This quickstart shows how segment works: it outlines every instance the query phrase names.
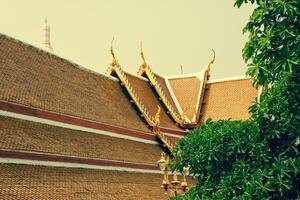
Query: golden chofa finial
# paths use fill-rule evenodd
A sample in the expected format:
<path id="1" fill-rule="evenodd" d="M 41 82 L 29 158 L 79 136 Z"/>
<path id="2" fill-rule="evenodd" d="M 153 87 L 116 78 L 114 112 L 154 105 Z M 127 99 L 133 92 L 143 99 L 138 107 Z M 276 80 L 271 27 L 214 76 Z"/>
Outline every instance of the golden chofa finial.
<path id="1" fill-rule="evenodd" d="M 209 74 L 211 69 L 211 65 L 214 64 L 215 60 L 215 56 L 216 56 L 214 49 L 212 49 L 213 54 L 213 58 L 212 59 L 209 63 L 207 69 L 208 74 Z"/>
<path id="2" fill-rule="evenodd" d="M 142 67 L 145 68 L 147 67 L 147 64 L 144 56 L 142 42 L 141 40 L 140 45 L 141 50 L 140 54 L 143 62 Z"/>
<path id="3" fill-rule="evenodd" d="M 161 125 L 160 124 L 160 115 L 161 109 L 159 105 L 157 107 L 157 111 L 155 115 L 155 121 L 157 126 Z"/>
<path id="4" fill-rule="evenodd" d="M 110 45 L 110 51 L 113 58 L 111 65 L 113 66 L 117 65 L 117 61 L 115 57 L 115 55 L 113 49 L 113 44 L 114 38 L 113 38 Z"/>

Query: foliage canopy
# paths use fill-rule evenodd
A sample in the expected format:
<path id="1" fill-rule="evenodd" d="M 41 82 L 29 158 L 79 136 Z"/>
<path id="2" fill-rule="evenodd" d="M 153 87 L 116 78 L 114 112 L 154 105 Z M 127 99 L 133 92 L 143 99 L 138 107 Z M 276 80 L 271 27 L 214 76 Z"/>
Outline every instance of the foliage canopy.
<path id="1" fill-rule="evenodd" d="M 246 3 L 252 3 L 257 5 L 243 31 L 249 33 L 249 39 L 243 50 L 243 58 L 248 64 L 247 74 L 253 78 L 255 87 L 262 87 L 266 89 L 249 109 L 252 114 L 251 120 L 243 121 L 226 120 L 216 121 L 209 120 L 204 124 L 200 126 L 178 142 L 173 152 L 179 162 L 173 164 L 173 169 L 182 170 L 183 166 L 190 165 L 190 174 L 199 178 L 197 186 L 193 188 L 183 197 L 175 197 L 175 199 L 293 199 L 299 198 L 300 176 L 299 172 L 300 160 L 299 156 L 300 144 L 300 106 L 299 102 L 300 86 L 300 0 L 235 0 L 235 6 L 239 7 Z"/>

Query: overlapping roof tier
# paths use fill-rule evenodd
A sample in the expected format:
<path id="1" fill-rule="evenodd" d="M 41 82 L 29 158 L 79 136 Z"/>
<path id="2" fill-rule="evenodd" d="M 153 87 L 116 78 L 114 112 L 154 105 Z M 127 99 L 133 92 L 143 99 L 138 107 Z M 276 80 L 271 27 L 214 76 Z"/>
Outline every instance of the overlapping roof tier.
<path id="1" fill-rule="evenodd" d="M 167 87 L 166 83 L 164 78 L 152 72 L 152 71 L 149 66 L 146 62 L 144 56 L 143 51 L 141 51 L 141 56 L 143 60 L 143 64 L 140 67 L 138 73 L 139 76 L 143 76 L 147 78 L 148 79 L 153 90 L 157 95 L 168 112 L 176 123 L 177 125 L 181 125 L 181 127 L 184 123 L 182 113 L 178 110 L 178 106 L 174 103 L 175 99 L 171 96 L 170 91 Z"/>
<path id="2" fill-rule="evenodd" d="M 130 102 L 134 103 L 134 104 L 141 116 L 148 124 L 152 129 L 155 134 L 164 144 L 171 152 L 174 145 L 171 140 L 167 140 L 163 133 L 160 131 L 160 127 L 166 130 L 185 132 L 179 128 L 178 123 L 174 123 L 170 115 L 170 108 L 165 108 L 163 103 L 166 103 L 162 98 L 162 94 L 157 94 L 151 86 L 151 83 L 142 77 L 138 77 L 129 73 L 125 72 L 117 61 L 114 52 L 111 46 L 111 53 L 113 57 L 113 61 L 107 69 L 106 74 L 118 78 L 122 86 L 126 89 L 128 98 Z M 173 118 L 176 121 L 177 120 Z"/>
<path id="3" fill-rule="evenodd" d="M 103 159 L 142 163 L 155 163 L 159 157 L 161 150 L 158 145 L 149 144 L 105 135 L 101 135 L 96 133 L 70 129 L 56 126 L 8 117 L 2 116 L 0 114 L 0 127 L 1 125 L 0 134 L 0 150 L 19 151 L 36 152 L 59 155 L 72 156 L 84 158 Z"/>
<path id="4" fill-rule="evenodd" d="M 210 118 L 215 120 L 228 119 L 244 120 L 249 119 L 250 115 L 248 111 L 248 107 L 253 103 L 258 95 L 258 90 L 252 86 L 253 82 L 250 78 L 240 77 L 232 79 L 228 79 L 216 81 L 208 81 L 206 91 L 204 97 L 204 102 L 202 112 L 201 123 L 205 122 L 206 120 Z"/>
<path id="5" fill-rule="evenodd" d="M 183 128 L 194 128 L 201 123 L 205 122 L 209 118 L 216 120 L 229 118 L 238 120 L 243 119 L 248 119 L 250 115 L 247 108 L 254 102 L 258 94 L 257 89 L 253 87 L 251 79 L 246 77 L 229 78 L 220 80 L 209 80 L 211 68 L 215 60 L 215 53 L 213 49 L 213 58 L 203 70 L 199 72 L 191 74 L 183 74 L 163 77 L 153 72 L 150 67 L 146 62 L 144 56 L 143 51 L 140 52 L 144 63 L 139 67 L 138 75 L 142 76 L 148 79 L 154 90 L 153 90 L 165 105 L 169 112 L 170 113 L 176 113 L 171 115 L 176 124 Z M 176 114 L 179 114 L 181 122 L 176 120 Z"/>
<path id="6" fill-rule="evenodd" d="M 172 95 L 170 91 L 166 82 L 166 79 L 163 77 L 155 73 L 153 73 L 154 76 L 157 81 L 157 83 L 160 87 L 163 93 L 164 94 L 167 101 L 168 102 L 169 102 L 174 110 L 174 112 L 178 114 L 179 115 L 181 114 L 178 109 L 175 103 L 174 97 L 172 97 Z"/>
<path id="7" fill-rule="evenodd" d="M 112 50 L 113 60 L 107 71 L 108 76 L 96 73 L 69 61 L 7 36 L 0 34 L 0 136 L 0 160 L 0 196 L 6 198 L 12 197 L 34 199 L 48 198 L 53 199 L 90 199 L 101 198 L 118 199 L 125 192 L 129 199 L 146 199 L 145 195 L 151 199 L 161 199 L 165 197 L 158 186 L 161 180 L 156 163 L 161 149 L 157 142 L 157 138 L 171 151 L 178 140 L 187 134 L 186 128 L 193 128 L 211 118 L 215 120 L 230 118 L 235 119 L 246 119 L 250 117 L 247 109 L 254 100 L 258 93 L 248 78 L 229 79 L 220 81 L 208 80 L 210 69 L 214 59 L 200 73 L 163 77 L 152 71 L 141 52 L 143 63 L 137 75 L 126 73 L 117 61 Z M 115 191 L 123 191 L 122 194 Z M 44 165 L 45 167 L 33 165 Z"/>
<path id="8" fill-rule="evenodd" d="M 207 70 L 203 70 L 202 72 L 195 74 L 174 76 L 166 78 L 166 82 L 170 85 L 170 89 L 174 95 L 179 105 L 181 111 L 185 113 L 185 120 L 186 124 L 190 123 L 193 124 L 197 123 L 199 119 L 199 113 L 201 108 L 202 100 L 204 93 L 204 87 L 205 87 L 208 76 Z"/>
<path id="9" fill-rule="evenodd" d="M 0 34 L 0 101 L 5 101 L 23 105 L 62 114 L 73 116 L 80 118 L 108 124 L 121 127 L 149 132 L 151 132 L 140 119 L 136 112 L 132 107 L 119 85 L 119 81 L 103 75 L 95 73 L 54 55 L 43 51 L 4 35 Z"/>
<path id="10" fill-rule="evenodd" d="M 179 129 L 174 122 L 171 117 L 167 112 L 167 110 L 163 108 L 163 106 L 159 100 L 159 97 L 153 92 L 151 87 L 148 81 L 130 74 L 129 73 L 125 73 L 128 78 L 128 79 L 132 86 L 135 90 L 140 98 L 142 102 L 144 102 L 145 107 L 148 108 L 149 113 L 151 116 L 155 116 L 157 111 L 157 106 L 161 106 L 160 119 L 160 126 L 162 127 L 175 129 Z"/>
<path id="11" fill-rule="evenodd" d="M 137 76 L 124 71 L 116 60 L 113 52 L 113 61 L 107 71 L 108 76 L 96 73 L 79 66 L 69 61 L 4 35 L 0 34 L 0 87 L 0 101 L 13 103 L 17 105 L 21 105 L 91 121 L 143 132 L 147 134 L 154 134 L 164 142 L 167 137 L 164 132 L 185 134 L 184 128 L 193 128 L 209 118 L 216 120 L 228 118 L 237 119 L 245 119 L 249 117 L 247 109 L 257 95 L 257 91 L 251 84 L 251 79 L 231 80 L 217 82 L 209 81 L 209 72 L 215 58 L 201 71 L 197 73 L 163 77 L 153 72 L 145 60 L 143 52 L 141 54 L 143 61 Z M 175 139 L 171 138 L 166 146 L 173 147 Z"/>
<path id="12" fill-rule="evenodd" d="M 205 90 L 206 82 L 208 79 L 211 66 L 214 62 L 215 58 L 215 52 L 213 51 L 214 55 L 213 58 L 206 67 L 201 72 L 193 74 L 178 75 L 174 76 L 164 77 L 160 76 L 152 71 L 150 67 L 146 62 L 144 55 L 143 50 L 141 50 L 141 55 L 143 62 L 139 69 L 138 74 L 139 75 L 147 78 L 152 86 L 154 90 L 166 108 L 177 125 L 183 128 L 188 128 L 188 127 L 197 125 L 199 121 L 202 102 Z"/>
<path id="13" fill-rule="evenodd" d="M 84 200 L 107 199 L 112 200 L 125 199 L 138 200 L 143 199 L 147 200 L 160 199 L 169 199 L 159 186 L 161 183 L 161 174 L 152 174 L 118 171 L 114 171 L 90 169 L 84 169 L 41 166 L 6 164 L 0 164 L 0 199 L 22 199 L 39 200 L 44 199 L 67 200 L 65 199 L 79 200 L 86 199 Z M 187 180 L 191 183 L 191 179 Z"/>

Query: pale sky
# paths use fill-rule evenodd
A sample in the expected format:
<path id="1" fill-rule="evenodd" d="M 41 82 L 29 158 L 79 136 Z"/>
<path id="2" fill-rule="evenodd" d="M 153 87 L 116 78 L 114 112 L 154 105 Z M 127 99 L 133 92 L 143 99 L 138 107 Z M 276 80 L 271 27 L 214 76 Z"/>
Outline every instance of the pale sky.
<path id="1" fill-rule="evenodd" d="M 246 68 L 241 51 L 248 37 L 242 34 L 242 30 L 252 12 L 252 7 L 248 6 L 239 9 L 233 6 L 235 0 L 0 0 L 0 32 L 33 45 L 39 47 L 41 38 L 41 29 L 46 15 L 51 28 L 51 43 L 55 54 L 97 72 L 104 73 L 111 60 L 109 49 L 111 39 L 115 37 L 114 44 L 115 54 L 124 70 L 136 74 L 141 63 L 140 54 L 140 41 L 143 41 L 144 53 L 147 60 L 153 71 L 163 75 L 172 75 L 180 73 L 180 65 L 183 65 L 184 73 L 192 73 L 197 72 L 204 68 L 212 57 L 211 49 L 214 48 L 216 52 L 216 62 L 212 69 L 211 79 L 244 75 Z"/>

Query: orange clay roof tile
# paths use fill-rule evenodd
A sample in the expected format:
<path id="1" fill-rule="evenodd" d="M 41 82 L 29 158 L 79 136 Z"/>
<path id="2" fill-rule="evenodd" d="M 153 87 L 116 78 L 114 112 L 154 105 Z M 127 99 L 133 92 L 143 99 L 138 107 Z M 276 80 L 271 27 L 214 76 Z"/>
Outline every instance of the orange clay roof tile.
<path id="1" fill-rule="evenodd" d="M 166 84 L 166 82 L 165 78 L 157 74 L 153 73 L 157 81 L 165 95 L 168 101 L 172 106 L 175 112 L 178 112 L 176 113 L 180 114 L 171 95 L 169 90 Z"/>
<path id="2" fill-rule="evenodd" d="M 34 200 L 47 199 L 64 200 L 68 199 L 77 200 L 93 200 L 97 199 L 116 200 L 124 199 L 137 200 L 169 199 L 168 197 L 159 186 L 160 186 L 162 178 L 161 174 L 139 173 L 119 171 L 115 171 L 92 169 L 66 168 L 60 167 L 52 167 L 25 165 L 7 164 L 0 164 L 0 199 L 6 200 L 13 199 L 26 199 Z M 194 185 L 195 183 L 188 178 L 189 185 Z"/>
<path id="3" fill-rule="evenodd" d="M 239 120 L 243 120 L 247 119 L 251 116 L 248 111 L 248 107 L 254 102 L 258 94 L 258 90 L 253 87 L 251 79 L 242 79 L 240 80 L 235 80 L 219 82 L 213 82 L 207 84 L 208 88 L 205 93 L 204 98 L 205 103 L 202 109 L 202 113 L 201 122 L 205 122 L 208 118 L 212 118 L 214 120 L 226 119 L 230 118 Z"/>
<path id="4" fill-rule="evenodd" d="M 45 110 L 69 115 L 127 128 L 150 132 L 136 113 L 117 82 L 103 75 L 93 72 L 52 54 L 48 53 L 4 35 L 0 34 L 0 100 L 20 104 Z"/>
<path id="5" fill-rule="evenodd" d="M 136 162 L 143 163 L 156 163 L 158 157 L 159 157 L 161 150 L 158 145 L 142 143 L 140 142 L 92 133 L 88 132 L 75 130 L 34 122 L 6 117 L 0 116 L 0 127 L 1 125 L 0 134 L 0 149 L 23 151 L 40 152 L 52 154 L 57 154 L 69 156 L 73 156 L 93 158 Z"/>
<path id="6" fill-rule="evenodd" d="M 167 112 L 165 108 L 162 105 L 158 97 L 151 87 L 148 81 L 147 81 L 135 76 L 128 73 L 125 73 L 130 83 L 135 91 L 136 91 L 137 95 L 141 100 L 144 103 L 145 107 L 151 116 L 154 117 L 157 111 L 157 105 L 160 105 L 161 109 L 160 116 L 160 126 L 168 128 L 178 129 L 178 128 Z"/>
<path id="7" fill-rule="evenodd" d="M 195 114 L 197 113 L 197 106 L 199 103 L 199 94 L 201 87 L 202 82 L 199 78 L 194 76 L 195 77 L 176 78 L 168 79 L 169 82 L 176 97 L 178 102 L 180 105 L 182 110 L 186 112 L 187 117 L 191 120 L 193 119 Z"/>

